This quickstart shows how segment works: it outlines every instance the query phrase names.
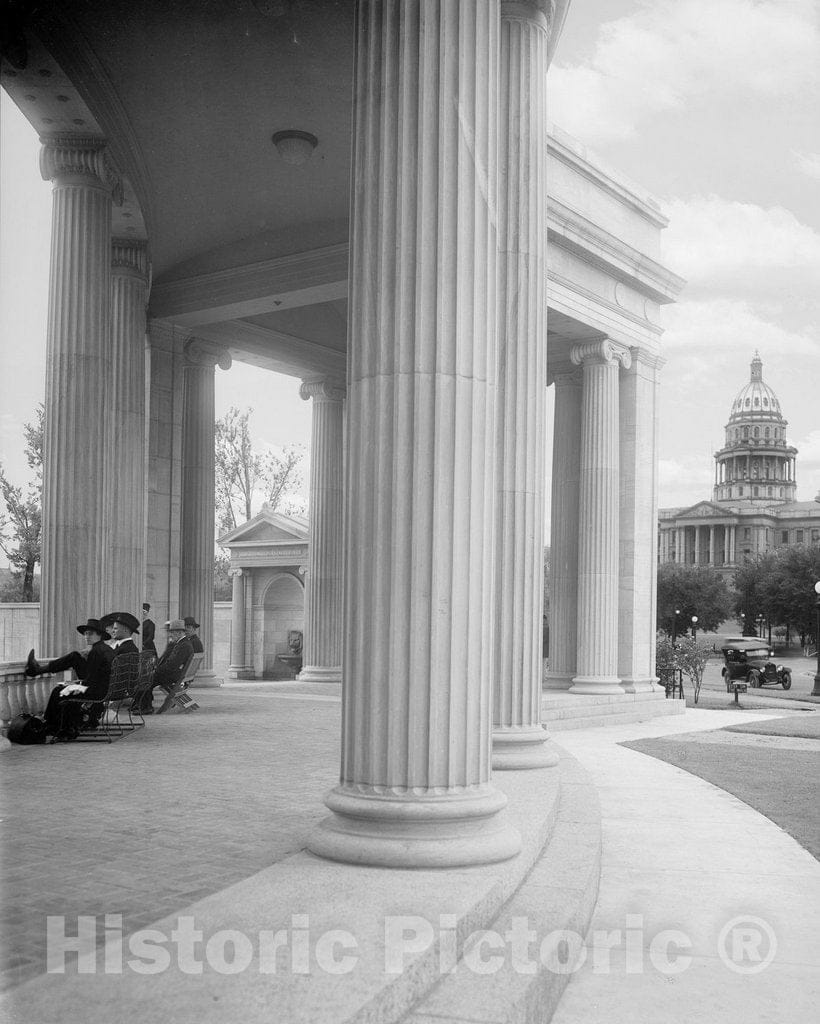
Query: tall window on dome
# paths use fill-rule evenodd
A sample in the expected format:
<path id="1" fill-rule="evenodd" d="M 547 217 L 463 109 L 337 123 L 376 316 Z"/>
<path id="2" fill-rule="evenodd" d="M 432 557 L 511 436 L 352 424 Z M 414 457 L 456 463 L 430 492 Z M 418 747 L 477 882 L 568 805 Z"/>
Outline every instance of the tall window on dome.
<path id="1" fill-rule="evenodd" d="M 756 485 L 753 489 L 753 496 L 758 498 L 759 494 L 759 489 Z"/>
<path id="2" fill-rule="evenodd" d="M 760 434 L 760 429 L 757 425 L 754 428 L 754 436 L 755 438 L 759 438 Z"/>
<path id="3" fill-rule="evenodd" d="M 767 491 L 767 496 L 772 497 L 773 495 L 773 488 L 768 486 Z"/>
<path id="4" fill-rule="evenodd" d="M 762 401 L 763 402 L 763 406 L 764 408 L 768 408 L 768 400 L 765 396 Z"/>
<path id="5" fill-rule="evenodd" d="M 782 499 L 784 496 L 784 489 L 782 486 L 780 489 L 779 495 Z"/>
<path id="6" fill-rule="evenodd" d="M 738 496 L 742 497 L 744 493 L 744 489 L 741 485 L 738 489 Z"/>
<path id="7" fill-rule="evenodd" d="M 755 408 L 759 408 L 760 404 L 760 400 L 758 396 L 755 396 L 754 401 L 754 406 Z"/>
<path id="8" fill-rule="evenodd" d="M 767 440 L 770 436 L 770 429 L 769 427 L 765 427 L 764 431 L 764 435 Z"/>
<path id="9" fill-rule="evenodd" d="M 743 429 L 743 436 L 744 440 L 748 438 L 749 434 L 749 430 L 748 426 L 744 426 Z"/>

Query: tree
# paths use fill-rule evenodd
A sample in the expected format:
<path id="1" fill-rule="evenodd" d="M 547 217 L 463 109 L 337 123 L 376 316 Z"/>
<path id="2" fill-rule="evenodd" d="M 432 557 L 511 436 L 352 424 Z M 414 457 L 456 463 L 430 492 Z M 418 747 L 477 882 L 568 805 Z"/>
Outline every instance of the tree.
<path id="1" fill-rule="evenodd" d="M 754 634 L 754 620 L 762 614 L 772 626 L 784 626 L 802 636 L 814 633 L 816 612 L 814 585 L 820 577 L 820 548 L 800 545 L 780 548 L 741 567 L 735 575 L 736 607 L 745 613 L 745 622 Z"/>
<path id="2" fill-rule="evenodd" d="M 249 408 L 242 412 L 233 406 L 215 425 L 215 506 L 217 527 L 220 532 L 225 532 L 252 518 L 254 504 L 261 497 L 272 510 L 280 510 L 287 514 L 304 512 L 304 503 L 296 492 L 303 482 L 298 468 L 305 454 L 298 446 L 286 446 L 280 455 L 272 451 L 262 453 L 254 448 L 249 425 L 250 416 L 253 410 Z"/>
<path id="3" fill-rule="evenodd" d="M 215 554 L 214 563 L 214 601 L 230 601 L 232 598 L 232 582 L 229 574 L 230 560 L 228 556 L 223 550 Z"/>
<path id="4" fill-rule="evenodd" d="M 657 590 L 657 626 L 669 634 L 683 632 L 690 625 L 693 615 L 698 617 L 697 629 L 707 631 L 715 630 L 732 612 L 732 596 L 721 575 L 709 567 L 691 567 L 667 562 L 659 567 Z"/>
<path id="5" fill-rule="evenodd" d="M 692 636 L 684 635 L 677 641 L 674 653 L 675 666 L 691 679 L 693 686 L 693 692 L 694 704 L 698 703 L 705 666 L 714 653 L 711 647 L 698 643 Z"/>
<path id="6" fill-rule="evenodd" d="M 25 452 L 29 468 L 34 472 L 34 481 L 29 484 L 24 496 L 23 488 L 14 486 L 0 465 L 0 491 L 6 511 L 0 513 L 0 547 L 15 571 L 14 575 L 20 586 L 20 600 L 31 603 L 35 598 L 35 567 L 41 558 L 43 434 L 44 408 L 42 404 L 37 408 L 37 421 L 23 425 L 26 444 Z"/>
<path id="7" fill-rule="evenodd" d="M 773 552 L 758 556 L 742 565 L 734 574 L 734 609 L 738 617 L 742 617 L 743 625 L 743 635 L 756 636 L 755 621 L 762 615 L 772 621 L 770 613 L 773 609 L 771 602 L 771 579 L 777 555 Z"/>

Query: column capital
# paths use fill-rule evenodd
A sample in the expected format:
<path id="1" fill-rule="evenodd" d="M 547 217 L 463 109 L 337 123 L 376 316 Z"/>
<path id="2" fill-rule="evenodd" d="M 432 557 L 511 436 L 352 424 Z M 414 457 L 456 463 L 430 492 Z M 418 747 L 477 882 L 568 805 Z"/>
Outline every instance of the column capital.
<path id="1" fill-rule="evenodd" d="M 310 378 L 304 380 L 300 387 L 300 397 L 304 400 L 313 399 L 317 401 L 343 401 L 346 396 L 346 384 L 338 378 L 330 377 Z"/>
<path id="2" fill-rule="evenodd" d="M 184 345 L 185 368 L 201 368 L 218 366 L 224 370 L 229 370 L 233 362 L 230 353 L 223 347 L 211 342 L 197 338 L 192 338 Z"/>
<path id="3" fill-rule="evenodd" d="M 627 370 L 631 365 L 632 359 L 629 348 L 605 338 L 604 340 L 576 345 L 571 349 L 570 357 L 573 364 L 578 365 L 596 363 L 612 364 L 617 361 Z"/>
<path id="4" fill-rule="evenodd" d="M 56 185 L 82 184 L 93 187 L 103 188 L 111 192 L 115 202 L 120 205 L 122 201 L 122 187 L 120 179 L 107 153 L 107 144 L 104 138 L 85 135 L 41 135 L 40 170 L 43 180 L 50 180 Z"/>
<path id="5" fill-rule="evenodd" d="M 537 23 L 544 31 L 549 32 L 554 22 L 555 0 L 501 0 L 500 7 L 500 20 L 519 21 L 523 20 Z"/>
<path id="6" fill-rule="evenodd" d="M 665 366 L 666 360 L 660 353 L 636 346 L 629 348 L 633 365 L 637 367 L 642 366 L 657 370 Z"/>
<path id="7" fill-rule="evenodd" d="M 233 567 L 228 570 L 229 577 L 238 578 L 244 575 L 242 568 L 238 567 Z"/>
<path id="8" fill-rule="evenodd" d="M 111 245 L 112 255 L 111 259 L 112 273 L 121 276 L 132 276 L 147 282 L 149 274 L 149 263 L 146 243 L 144 241 L 120 238 L 113 238 Z"/>

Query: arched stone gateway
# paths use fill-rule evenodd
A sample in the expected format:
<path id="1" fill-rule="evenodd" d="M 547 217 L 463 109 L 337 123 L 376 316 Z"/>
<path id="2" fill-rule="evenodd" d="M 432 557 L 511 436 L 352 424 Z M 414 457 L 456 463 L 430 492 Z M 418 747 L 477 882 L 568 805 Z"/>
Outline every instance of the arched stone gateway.
<path id="1" fill-rule="evenodd" d="M 261 581 L 264 588 L 261 603 L 261 641 L 262 675 L 267 679 L 283 679 L 294 678 L 295 674 L 293 667 L 283 660 L 282 656 L 288 657 L 293 653 L 290 638 L 293 633 L 301 633 L 304 625 L 304 588 L 298 578 L 289 573 L 277 573 L 266 585 Z"/>
<path id="2" fill-rule="evenodd" d="M 310 551 L 267 569 L 297 574 L 260 592 L 240 537 L 232 540 L 234 611 L 230 676 L 256 674 L 254 631 L 260 629 L 271 657 L 294 623 L 299 566 L 306 566 L 305 679 L 343 680 L 340 785 L 326 798 L 333 815 L 310 842 L 325 857 L 367 864 L 422 867 L 488 863 L 517 855 L 521 841 L 506 816 L 492 767 L 552 771 L 555 760 L 542 730 L 541 645 L 546 444 L 554 448 L 550 687 L 625 699 L 652 690 L 657 497 L 655 428 L 662 305 L 673 301 L 683 283 L 660 262 L 660 233 L 668 222 L 652 197 L 590 160 L 581 144 L 546 125 L 546 71 L 569 5 L 559 0 L 365 0 L 321 3 L 114 4 L 101 0 L 33 6 L 3 84 L 44 136 L 43 169 L 55 186 L 46 437 L 43 649 L 62 648 L 72 623 L 105 601 L 110 572 L 104 508 L 117 488 L 136 508 L 127 564 L 145 566 L 142 588 L 159 620 L 195 611 L 210 634 L 213 466 L 207 455 L 213 421 L 213 374 L 238 359 L 292 375 L 313 404 Z M 115 471 L 109 434 L 145 426 L 144 474 Z M 142 404 L 132 393 L 144 333 L 142 289 L 147 292 L 147 383 Z M 123 396 L 122 416 L 100 415 L 95 396 L 107 386 Z M 310 145 L 279 151 L 270 140 L 285 128 Z M 547 424 L 545 389 L 556 384 L 556 422 Z M 120 301 L 126 270 L 130 301 Z"/>

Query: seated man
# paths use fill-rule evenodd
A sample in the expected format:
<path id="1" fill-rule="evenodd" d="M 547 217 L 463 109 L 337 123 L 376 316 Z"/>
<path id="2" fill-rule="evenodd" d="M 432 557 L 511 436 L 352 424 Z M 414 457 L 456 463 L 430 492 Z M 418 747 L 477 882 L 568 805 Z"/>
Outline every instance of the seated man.
<path id="1" fill-rule="evenodd" d="M 128 612 L 116 612 L 106 614 L 101 618 L 100 623 L 103 628 L 111 636 L 108 645 L 114 652 L 115 656 L 124 653 L 139 653 L 139 649 L 131 636 L 139 632 L 139 620 Z"/>
<path id="2" fill-rule="evenodd" d="M 186 616 L 184 620 L 186 635 L 192 646 L 194 653 L 204 653 L 204 648 L 200 637 L 197 632 L 200 625 L 193 616 Z"/>
<path id="3" fill-rule="evenodd" d="M 76 650 L 42 665 L 35 660 L 33 648 L 29 653 L 24 672 L 29 677 L 72 669 L 83 683 L 73 682 L 59 685 L 52 690 L 44 715 L 48 734 L 75 738 L 84 720 L 83 703 L 103 700 L 108 692 L 114 651 L 103 640 L 104 630 L 99 620 L 89 618 L 85 624 L 77 626 L 77 631 L 84 635 L 89 648 L 85 657 Z M 92 706 L 88 711 L 87 723 L 96 728 L 98 708 Z"/>
<path id="4" fill-rule="evenodd" d="M 133 708 L 143 714 L 152 714 L 153 689 L 159 686 L 170 695 L 181 680 L 193 651 L 191 644 L 186 635 L 184 620 L 171 620 L 165 624 L 168 635 L 168 644 L 157 662 L 151 686 L 142 692 Z M 161 710 L 165 710 L 170 702 L 166 701 Z"/>

